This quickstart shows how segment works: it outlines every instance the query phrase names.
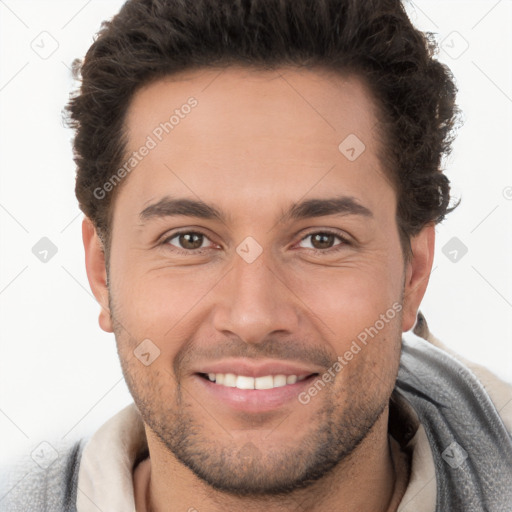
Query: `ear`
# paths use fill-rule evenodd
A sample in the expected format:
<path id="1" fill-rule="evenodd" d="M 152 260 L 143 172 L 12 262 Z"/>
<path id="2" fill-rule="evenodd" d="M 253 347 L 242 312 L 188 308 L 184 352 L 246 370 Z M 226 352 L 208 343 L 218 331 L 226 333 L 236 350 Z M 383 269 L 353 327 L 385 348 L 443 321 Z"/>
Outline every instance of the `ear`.
<path id="1" fill-rule="evenodd" d="M 113 332 L 111 317 L 109 307 L 106 266 L 103 245 L 91 220 L 86 216 L 82 223 L 82 235 L 85 253 L 86 269 L 89 283 L 92 291 L 101 308 L 99 316 L 99 324 L 102 329 L 107 332 Z"/>
<path id="2" fill-rule="evenodd" d="M 423 298 L 428 284 L 434 257 L 435 241 L 435 225 L 431 223 L 425 226 L 417 235 L 411 238 L 411 247 L 412 255 L 410 259 L 406 264 L 405 275 L 405 282 L 403 308 L 402 327 L 403 332 L 410 330 L 414 325 L 416 321 L 418 309 Z"/>

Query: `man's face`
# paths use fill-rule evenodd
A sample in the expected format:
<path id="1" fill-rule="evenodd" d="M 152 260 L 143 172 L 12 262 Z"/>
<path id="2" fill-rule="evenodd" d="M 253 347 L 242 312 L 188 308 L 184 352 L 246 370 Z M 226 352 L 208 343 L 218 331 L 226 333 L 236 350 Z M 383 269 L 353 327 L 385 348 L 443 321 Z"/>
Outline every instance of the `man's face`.
<path id="1" fill-rule="evenodd" d="M 243 494 L 273 493 L 298 488 L 322 476 L 343 460 L 387 413 L 388 400 L 396 378 L 405 310 L 401 311 L 406 273 L 396 221 L 396 195 L 380 164 L 376 112 L 369 93 L 358 80 L 288 69 L 279 73 L 231 68 L 223 71 L 201 70 L 155 82 L 136 93 L 127 115 L 129 153 L 148 143 L 148 135 L 155 143 L 125 181 L 116 198 L 113 213 L 109 298 L 112 320 L 103 316 L 103 328 L 114 330 L 125 378 L 152 438 L 213 487 Z M 279 388 L 243 390 L 208 380 L 208 375 L 232 385 L 231 379 L 218 374 L 242 375 L 237 384 Z M 187 209 L 191 203 L 176 205 L 173 200 L 205 202 L 221 216 L 209 215 L 205 208 Z M 157 129 L 174 114 L 173 129 Z M 312 201 L 341 200 L 327 204 Z"/>

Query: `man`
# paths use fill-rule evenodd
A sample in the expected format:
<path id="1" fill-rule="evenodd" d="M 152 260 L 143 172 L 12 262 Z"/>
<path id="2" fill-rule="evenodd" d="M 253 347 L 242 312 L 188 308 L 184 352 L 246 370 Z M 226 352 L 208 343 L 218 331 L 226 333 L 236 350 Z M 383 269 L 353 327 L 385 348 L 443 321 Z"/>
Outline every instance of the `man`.
<path id="1" fill-rule="evenodd" d="M 434 253 L 435 226 L 449 210 L 449 182 L 440 170 L 441 156 L 448 154 L 456 115 L 454 83 L 448 70 L 432 58 L 434 45 L 412 26 L 398 0 L 278 0 L 230 2 L 219 0 L 131 0 L 103 27 L 81 66 L 82 86 L 67 108 L 76 134 L 77 196 L 85 217 L 82 228 L 90 286 L 101 307 L 100 328 L 115 334 L 121 365 L 135 404 L 117 414 L 88 440 L 76 444 L 45 472 L 32 477 L 9 497 L 12 510 L 195 511 L 501 511 L 512 510 L 511 387 L 483 369 L 450 355 L 430 333 L 418 309 L 428 284 Z"/>

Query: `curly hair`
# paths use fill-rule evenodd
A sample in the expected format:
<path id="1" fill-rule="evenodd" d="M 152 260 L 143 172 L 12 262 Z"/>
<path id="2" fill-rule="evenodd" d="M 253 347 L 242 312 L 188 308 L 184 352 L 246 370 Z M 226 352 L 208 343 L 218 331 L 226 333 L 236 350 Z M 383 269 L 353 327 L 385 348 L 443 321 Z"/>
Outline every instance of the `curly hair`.
<path id="1" fill-rule="evenodd" d="M 379 135 L 383 142 L 381 160 L 397 195 L 397 223 L 404 252 L 408 256 L 411 238 L 430 222 L 439 223 L 455 206 L 450 208 L 450 185 L 441 168 L 443 156 L 449 155 L 459 114 L 455 101 L 457 90 L 450 70 L 434 58 L 437 48 L 433 35 L 414 28 L 400 0 L 128 0 L 117 15 L 104 24 L 82 62 L 74 61 L 75 76 L 82 78 L 80 88 L 71 97 L 66 109 L 68 124 L 75 130 L 74 156 L 77 167 L 76 194 L 81 210 L 94 223 L 108 256 L 113 202 L 120 187 L 116 187 L 102 198 L 93 192 L 104 185 L 124 161 L 126 144 L 125 116 L 131 100 L 139 88 L 163 76 L 191 69 L 240 65 L 267 70 L 289 65 L 309 69 L 318 67 L 346 75 L 353 74 L 365 81 L 374 97 L 379 111 Z"/>

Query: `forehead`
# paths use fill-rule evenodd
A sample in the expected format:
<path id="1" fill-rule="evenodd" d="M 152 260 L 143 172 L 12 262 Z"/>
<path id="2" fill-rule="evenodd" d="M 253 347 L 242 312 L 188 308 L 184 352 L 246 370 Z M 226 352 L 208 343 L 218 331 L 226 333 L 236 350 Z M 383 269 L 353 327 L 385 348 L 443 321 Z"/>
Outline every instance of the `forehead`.
<path id="1" fill-rule="evenodd" d="M 321 71 L 287 68 L 271 71 L 233 67 L 225 69 L 202 69 L 160 79 L 144 87 L 135 94 L 127 113 L 128 155 L 139 151 L 144 146 L 151 147 L 129 173 L 127 200 L 145 204 L 167 193 L 191 196 L 205 194 L 215 200 L 230 193 L 233 201 L 245 201 L 250 196 L 260 201 L 284 199 L 283 186 L 291 200 L 296 200 L 314 188 L 321 195 L 332 194 L 332 189 L 343 183 L 346 190 L 339 191 L 349 195 L 365 184 L 379 188 L 386 179 L 378 155 L 380 147 L 376 132 L 377 112 L 373 99 L 364 83 L 355 76 L 343 76 Z M 260 187 L 265 197 L 257 194 Z"/>
<path id="2" fill-rule="evenodd" d="M 135 143 L 156 128 L 155 121 L 168 121 L 173 113 L 180 114 L 180 110 L 192 96 L 196 99 L 199 107 L 186 123 L 176 123 L 173 129 L 174 134 L 194 126 L 196 134 L 210 136 L 202 142 L 217 144 L 221 138 L 225 139 L 225 131 L 235 128 L 230 137 L 241 139 L 258 131 L 260 136 L 269 138 L 275 133 L 288 132 L 291 136 L 309 139 L 315 136 L 324 137 L 335 143 L 348 130 L 365 134 L 371 131 L 377 120 L 376 109 L 370 92 L 362 80 L 353 75 L 346 76 L 320 69 L 314 70 L 301 70 L 294 68 L 284 68 L 277 70 L 265 70 L 236 67 L 222 69 L 203 69 L 185 72 L 162 78 L 142 88 L 135 94 L 128 111 L 126 124 L 131 141 Z M 289 121 L 296 121 L 301 116 L 302 122 L 291 126 Z M 203 133 L 197 132 L 202 127 Z"/>

